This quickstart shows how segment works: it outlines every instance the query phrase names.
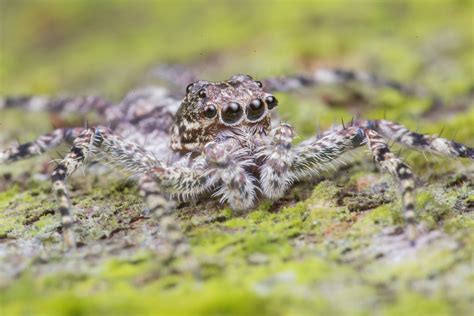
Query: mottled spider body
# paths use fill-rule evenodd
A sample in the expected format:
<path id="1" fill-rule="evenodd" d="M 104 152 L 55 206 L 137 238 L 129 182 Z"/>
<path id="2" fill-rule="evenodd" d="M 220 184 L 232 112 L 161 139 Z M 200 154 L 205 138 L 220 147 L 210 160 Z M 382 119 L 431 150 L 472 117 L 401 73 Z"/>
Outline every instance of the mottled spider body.
<path id="1" fill-rule="evenodd" d="M 58 129 L 32 142 L 12 147 L 0 153 L 0 163 L 7 163 L 42 153 L 64 141 L 72 143 L 72 148 L 57 166 L 52 176 L 54 190 L 62 217 L 64 238 L 67 245 L 75 246 L 66 180 L 78 167 L 91 160 L 102 161 L 130 172 L 137 177 L 140 190 L 151 213 L 155 215 L 164 233 L 169 239 L 172 253 L 189 253 L 189 248 L 173 216 L 174 204 L 172 200 L 199 200 L 212 196 L 236 210 L 251 209 L 260 200 L 266 198 L 275 200 L 283 196 L 293 183 L 308 179 L 341 162 L 341 156 L 359 147 L 367 145 L 377 165 L 394 176 L 399 183 L 405 220 L 409 239 L 415 241 L 414 177 L 409 167 L 389 149 L 386 139 L 420 150 L 448 156 L 474 159 L 474 149 L 443 138 L 415 133 L 396 123 L 383 120 L 366 121 L 357 119 L 348 126 L 341 125 L 292 147 L 295 132 L 290 125 L 280 123 L 273 112 L 278 103 L 271 91 L 284 91 L 310 85 L 358 80 L 373 85 L 389 86 L 405 93 L 409 91 L 405 87 L 362 73 L 333 70 L 320 70 L 309 76 L 297 76 L 256 81 L 247 75 L 236 75 L 223 82 L 196 81 L 188 85 L 184 99 L 180 99 L 161 88 L 139 90 L 128 94 L 120 104 L 112 105 L 99 98 L 76 98 L 59 100 L 39 99 L 5 99 L 3 106 L 34 106 L 49 110 L 96 111 L 103 116 L 105 127 Z"/>

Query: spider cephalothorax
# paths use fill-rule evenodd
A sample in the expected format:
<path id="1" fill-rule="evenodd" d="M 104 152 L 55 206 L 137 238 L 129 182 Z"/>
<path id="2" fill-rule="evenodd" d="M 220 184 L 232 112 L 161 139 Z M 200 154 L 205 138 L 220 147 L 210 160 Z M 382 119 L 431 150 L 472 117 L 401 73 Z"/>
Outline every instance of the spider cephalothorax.
<path id="1" fill-rule="evenodd" d="M 362 73 L 322 70 L 313 74 L 263 80 L 263 84 L 246 75 L 236 75 L 222 82 L 197 81 L 187 86 L 185 95 L 181 102 L 164 89 L 147 89 L 129 94 L 120 104 L 113 106 L 93 98 L 53 100 L 40 99 L 43 108 L 55 110 L 75 107 L 82 112 L 93 109 L 105 118 L 103 123 L 111 127 L 75 128 L 58 129 L 31 142 L 0 151 L 0 163 L 7 163 L 39 154 L 58 145 L 63 141 L 72 142 L 72 149 L 59 163 L 52 175 L 54 190 L 62 217 L 64 238 L 67 245 L 75 246 L 66 180 L 78 167 L 90 160 L 104 160 L 109 164 L 129 171 L 139 179 L 138 184 L 148 207 L 158 220 L 163 231 L 177 252 L 187 252 L 189 248 L 173 217 L 173 198 L 197 201 L 214 196 L 235 210 L 250 209 L 262 199 L 278 200 L 296 182 L 305 180 L 337 164 L 342 155 L 362 146 L 367 145 L 377 165 L 394 176 L 400 187 L 404 216 L 410 241 L 415 241 L 415 183 L 412 171 L 403 161 L 390 151 L 387 140 L 392 140 L 413 148 L 447 156 L 474 159 L 474 149 L 444 138 L 419 134 L 399 124 L 384 120 L 357 120 L 349 126 L 339 126 L 292 146 L 295 133 L 290 125 L 270 120 L 270 112 L 277 106 L 277 99 L 269 92 L 289 90 L 304 86 L 360 80 L 373 85 L 385 85 L 405 93 L 403 86 Z M 19 106 L 16 98 L 2 102 L 7 106 Z M 39 104 L 34 97 L 31 103 Z"/>
<path id="2" fill-rule="evenodd" d="M 270 118 L 269 111 L 275 108 L 277 104 L 276 98 L 272 95 L 263 91 L 261 82 L 255 81 L 249 75 L 235 75 L 226 81 L 214 83 L 202 80 L 189 84 L 186 89 L 186 95 L 176 115 L 171 130 L 171 148 L 176 151 L 185 152 L 202 150 L 205 144 L 217 139 L 221 133 L 235 131 L 239 128 L 249 130 L 253 133 L 268 133 L 270 129 Z"/>

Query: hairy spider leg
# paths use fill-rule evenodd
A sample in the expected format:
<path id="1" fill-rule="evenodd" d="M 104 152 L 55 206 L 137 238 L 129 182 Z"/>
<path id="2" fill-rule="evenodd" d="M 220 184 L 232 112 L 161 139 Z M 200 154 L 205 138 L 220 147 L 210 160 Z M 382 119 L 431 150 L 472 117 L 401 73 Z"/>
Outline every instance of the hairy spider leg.
<path id="1" fill-rule="evenodd" d="M 298 74 L 285 76 L 265 78 L 261 80 L 263 84 L 264 89 L 269 92 L 284 91 L 290 91 L 300 89 L 304 87 L 309 87 L 321 85 L 329 85 L 333 84 L 340 85 L 352 82 L 360 82 L 370 86 L 383 88 L 384 87 L 393 89 L 405 95 L 422 97 L 429 96 L 427 92 L 420 88 L 417 88 L 402 84 L 396 81 L 366 72 L 336 68 L 323 68 L 314 70 L 312 73 Z M 196 72 L 183 65 L 177 64 L 163 64 L 155 68 L 152 72 L 155 77 L 168 82 L 178 87 L 184 87 L 191 82 L 198 80 L 199 77 Z"/>
<path id="2" fill-rule="evenodd" d="M 61 128 L 55 130 L 52 132 L 39 136 L 36 140 L 11 147 L 0 152 L 0 164 L 5 164 L 25 159 L 42 154 L 46 151 L 57 147 L 64 141 L 71 144 L 76 137 L 85 129 L 81 128 Z"/>
<path id="3" fill-rule="evenodd" d="M 463 158 L 474 159 L 474 148 L 462 144 L 451 140 L 434 135 L 421 134 L 410 130 L 406 127 L 398 123 L 386 120 L 356 120 L 351 123 L 351 126 L 356 126 L 374 130 L 385 138 L 399 143 L 410 148 L 418 151 L 427 152 L 440 156 L 444 156 L 454 158 Z M 336 131 L 344 129 L 344 126 L 340 125 L 334 127 L 330 130 L 318 135 L 319 139 Z"/>
<path id="4" fill-rule="evenodd" d="M 278 128 L 272 146 L 265 148 L 263 152 L 267 157 L 267 161 L 261 168 L 261 178 L 263 191 L 267 197 L 274 199 L 281 197 L 293 181 L 297 181 L 318 174 L 330 165 L 339 164 L 338 158 L 345 153 L 360 146 L 366 141 L 376 161 L 382 170 L 388 172 L 398 179 L 401 188 L 405 220 L 408 226 L 408 235 L 412 241 L 415 237 L 415 225 L 414 192 L 415 186 L 411 170 L 403 161 L 392 153 L 383 137 L 396 141 L 411 148 L 422 151 L 427 151 L 444 156 L 474 159 L 474 148 L 434 135 L 424 135 L 411 131 L 400 124 L 384 120 L 375 121 L 354 121 L 350 127 L 339 126 L 304 142 L 292 149 L 290 145 L 294 133 L 289 125 L 284 124 Z"/>
<path id="5" fill-rule="evenodd" d="M 260 180 L 264 195 L 271 199 L 276 199 L 281 198 L 293 182 L 293 180 L 289 171 L 294 159 L 294 153 L 291 149 L 291 143 L 295 136 L 295 133 L 292 127 L 288 124 L 285 123 L 273 129 L 270 133 L 270 137 L 271 141 L 258 149 L 258 157 L 263 159 L 264 163 L 260 168 Z"/>
<path id="6" fill-rule="evenodd" d="M 179 64 L 161 64 L 156 67 L 151 71 L 152 75 L 156 78 L 164 81 L 170 83 L 177 88 L 181 89 L 186 86 L 192 82 L 197 81 L 199 77 L 198 73 L 187 67 L 183 65 Z"/>
<path id="7" fill-rule="evenodd" d="M 474 159 L 474 148 L 469 147 L 451 140 L 439 137 L 436 135 L 427 135 L 421 134 L 411 131 L 404 126 L 398 123 L 385 120 L 372 120 L 364 122 L 363 125 L 376 131 L 384 137 L 393 140 L 416 150 L 430 152 L 434 154 L 455 158 L 465 158 Z"/>
<path id="8" fill-rule="evenodd" d="M 142 196 L 149 211 L 155 221 L 159 224 L 163 234 L 169 242 L 165 247 L 165 249 L 161 249 L 160 254 L 165 261 L 174 259 L 175 258 L 182 258 L 188 267 L 195 271 L 199 267 L 192 254 L 192 250 L 183 233 L 181 228 L 172 213 L 174 208 L 174 204 L 155 180 L 150 175 L 144 175 L 139 178 L 138 184 L 140 191 L 140 195 Z"/>
<path id="9" fill-rule="evenodd" d="M 61 113 L 87 113 L 94 111 L 103 116 L 106 110 L 113 104 L 100 96 L 90 95 L 86 96 L 62 97 L 36 96 L 9 96 L 4 98 L 0 98 L 0 109 L 5 108 L 20 108 L 29 111 L 43 111 Z"/>
<path id="10" fill-rule="evenodd" d="M 373 87 L 394 89 L 402 94 L 409 96 L 424 97 L 434 97 L 421 88 L 405 85 L 393 80 L 384 78 L 367 72 L 342 69 L 321 68 L 307 74 L 298 74 L 287 76 L 265 78 L 261 80 L 265 90 L 270 92 L 281 91 L 290 91 L 300 89 L 304 87 L 310 87 L 322 85 L 342 85 L 353 82 L 359 82 Z"/>
<path id="11" fill-rule="evenodd" d="M 204 154 L 209 165 L 212 170 L 209 175 L 213 177 L 213 182 L 221 182 L 219 189 L 213 195 L 220 197 L 220 201 L 223 203 L 227 202 L 233 210 L 247 210 L 254 206 L 257 197 L 256 194 L 258 189 L 255 184 L 256 180 L 254 176 L 248 173 L 247 170 L 252 167 L 254 163 L 247 148 L 243 148 L 236 143 L 234 139 L 230 138 L 220 142 L 211 142 L 206 145 L 204 149 Z"/>
<path id="12" fill-rule="evenodd" d="M 62 218 L 64 240 L 67 247 L 75 247 L 75 240 L 72 227 L 73 223 L 70 200 L 65 180 L 90 158 L 104 158 L 108 163 L 142 177 L 140 186 L 142 194 L 151 211 L 156 212 L 160 227 L 164 227 L 165 231 L 170 234 L 173 246 L 177 246 L 177 252 L 180 248 L 184 249 L 188 246 L 179 246 L 183 243 L 176 241 L 183 240 L 179 226 L 171 215 L 163 199 L 167 194 L 180 196 L 193 197 L 209 191 L 215 184 L 216 178 L 211 176 L 213 167 L 207 165 L 205 157 L 201 156 L 195 159 L 192 165 L 187 167 L 179 166 L 169 166 L 165 165 L 141 147 L 114 134 L 107 128 L 100 127 L 86 129 L 76 138 L 70 151 L 57 166 L 52 175 L 53 188 Z M 150 188 L 149 179 L 153 180 L 159 189 Z M 163 195 L 157 195 L 160 189 Z M 175 233 L 170 232 L 176 227 Z"/>
<path id="13" fill-rule="evenodd" d="M 331 132 L 322 138 L 315 137 L 304 142 L 293 148 L 287 145 L 274 147 L 273 154 L 277 153 L 281 157 L 288 157 L 284 173 L 274 165 L 279 159 L 271 159 L 261 166 L 262 175 L 268 179 L 262 178 L 262 190 L 268 197 L 273 198 L 281 197 L 292 182 L 302 180 L 320 173 L 330 165 L 337 164 L 342 155 L 367 143 L 377 165 L 383 170 L 393 175 L 399 182 L 405 221 L 407 225 L 408 236 L 411 241 L 415 240 L 414 190 L 415 186 L 413 174 L 408 166 L 399 158 L 390 151 L 388 145 L 382 137 L 372 130 L 365 128 L 352 126 L 341 130 Z M 272 183 L 284 177 L 286 185 L 277 186 Z M 289 125 L 284 127 L 289 130 Z M 284 133 L 289 134 L 290 130 Z"/>

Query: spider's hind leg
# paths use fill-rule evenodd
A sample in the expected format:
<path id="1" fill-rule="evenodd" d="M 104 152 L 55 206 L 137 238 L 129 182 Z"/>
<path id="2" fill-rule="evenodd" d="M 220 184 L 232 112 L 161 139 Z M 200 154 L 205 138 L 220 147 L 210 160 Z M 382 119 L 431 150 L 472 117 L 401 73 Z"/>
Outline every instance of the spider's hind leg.
<path id="1" fill-rule="evenodd" d="M 86 129 L 75 139 L 71 150 L 62 160 L 58 165 L 52 174 L 53 191 L 57 201 L 61 217 L 63 238 L 67 248 L 75 248 L 76 242 L 73 230 L 73 218 L 70 210 L 71 206 L 69 195 L 66 184 L 66 178 L 80 167 L 89 155 L 91 147 L 91 142 L 94 131 L 93 129 Z"/>
<path id="2" fill-rule="evenodd" d="M 32 95 L 34 96 L 9 96 L 0 98 L 0 109 L 7 108 L 18 108 L 28 112 L 43 111 L 59 113 L 68 113 L 85 114 L 94 111 L 102 115 L 105 113 L 106 109 L 113 104 L 101 97 L 93 95 L 64 97 L 55 97 Z"/>
<path id="3" fill-rule="evenodd" d="M 81 128 L 60 128 L 39 137 L 33 141 L 14 146 L 0 152 L 0 164 L 6 164 L 25 159 L 42 154 L 46 151 L 54 148 L 60 145 L 64 141 L 70 143 L 85 129 Z"/>
<path id="4" fill-rule="evenodd" d="M 179 64 L 161 64 L 154 68 L 151 72 L 152 76 L 156 78 L 164 81 L 169 83 L 184 92 L 184 87 L 193 82 L 198 80 L 199 76 L 198 77 L 197 72 L 183 65 Z"/>
<path id="5" fill-rule="evenodd" d="M 415 239 L 415 213 L 414 206 L 415 194 L 414 196 L 415 184 L 414 177 L 409 167 L 398 157 L 389 150 L 389 147 L 385 140 L 376 132 L 367 128 L 358 126 L 353 126 L 342 129 L 325 133 L 323 137 L 314 137 L 303 142 L 291 149 L 289 143 L 282 147 L 275 147 L 268 157 L 266 163 L 262 166 L 263 170 L 268 169 L 266 172 L 275 173 L 278 177 L 272 176 L 271 179 L 287 179 L 290 181 L 295 181 L 304 180 L 325 170 L 328 166 L 338 162 L 341 156 L 367 143 L 377 165 L 384 171 L 386 171 L 396 178 L 400 186 L 405 221 L 407 225 L 407 231 L 409 239 L 413 242 Z M 272 159 L 272 155 L 284 149 L 284 155 L 289 159 L 283 172 L 276 173 L 279 159 Z M 262 176 L 262 190 L 269 197 L 273 196 L 265 192 L 271 192 L 275 189 L 271 182 L 265 181 Z M 282 194 L 283 190 L 278 192 Z"/>
<path id="6" fill-rule="evenodd" d="M 395 90 L 404 95 L 422 97 L 427 96 L 427 92 L 419 88 L 408 86 L 392 80 L 388 79 L 366 72 L 342 69 L 321 68 L 309 73 L 278 77 L 268 78 L 262 79 L 263 84 L 265 91 L 290 91 L 304 88 L 305 87 L 315 87 L 325 85 L 343 85 L 354 82 L 359 82 L 368 86 L 378 88 L 387 88 Z"/>

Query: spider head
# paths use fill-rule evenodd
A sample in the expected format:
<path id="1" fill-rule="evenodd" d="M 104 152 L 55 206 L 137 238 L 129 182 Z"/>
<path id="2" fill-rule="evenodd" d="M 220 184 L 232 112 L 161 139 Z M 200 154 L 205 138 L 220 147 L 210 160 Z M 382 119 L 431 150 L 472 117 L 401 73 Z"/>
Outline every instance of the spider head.
<path id="1" fill-rule="evenodd" d="M 215 139 L 218 134 L 224 131 L 240 130 L 244 129 L 255 133 L 269 130 L 270 126 L 270 111 L 277 106 L 277 101 L 274 96 L 265 92 L 261 82 L 253 80 L 249 75 L 235 75 L 222 82 L 197 81 L 188 85 L 186 89 L 186 95 L 175 117 L 171 130 L 171 146 L 173 150 L 184 152 L 199 150 L 207 143 Z"/>

